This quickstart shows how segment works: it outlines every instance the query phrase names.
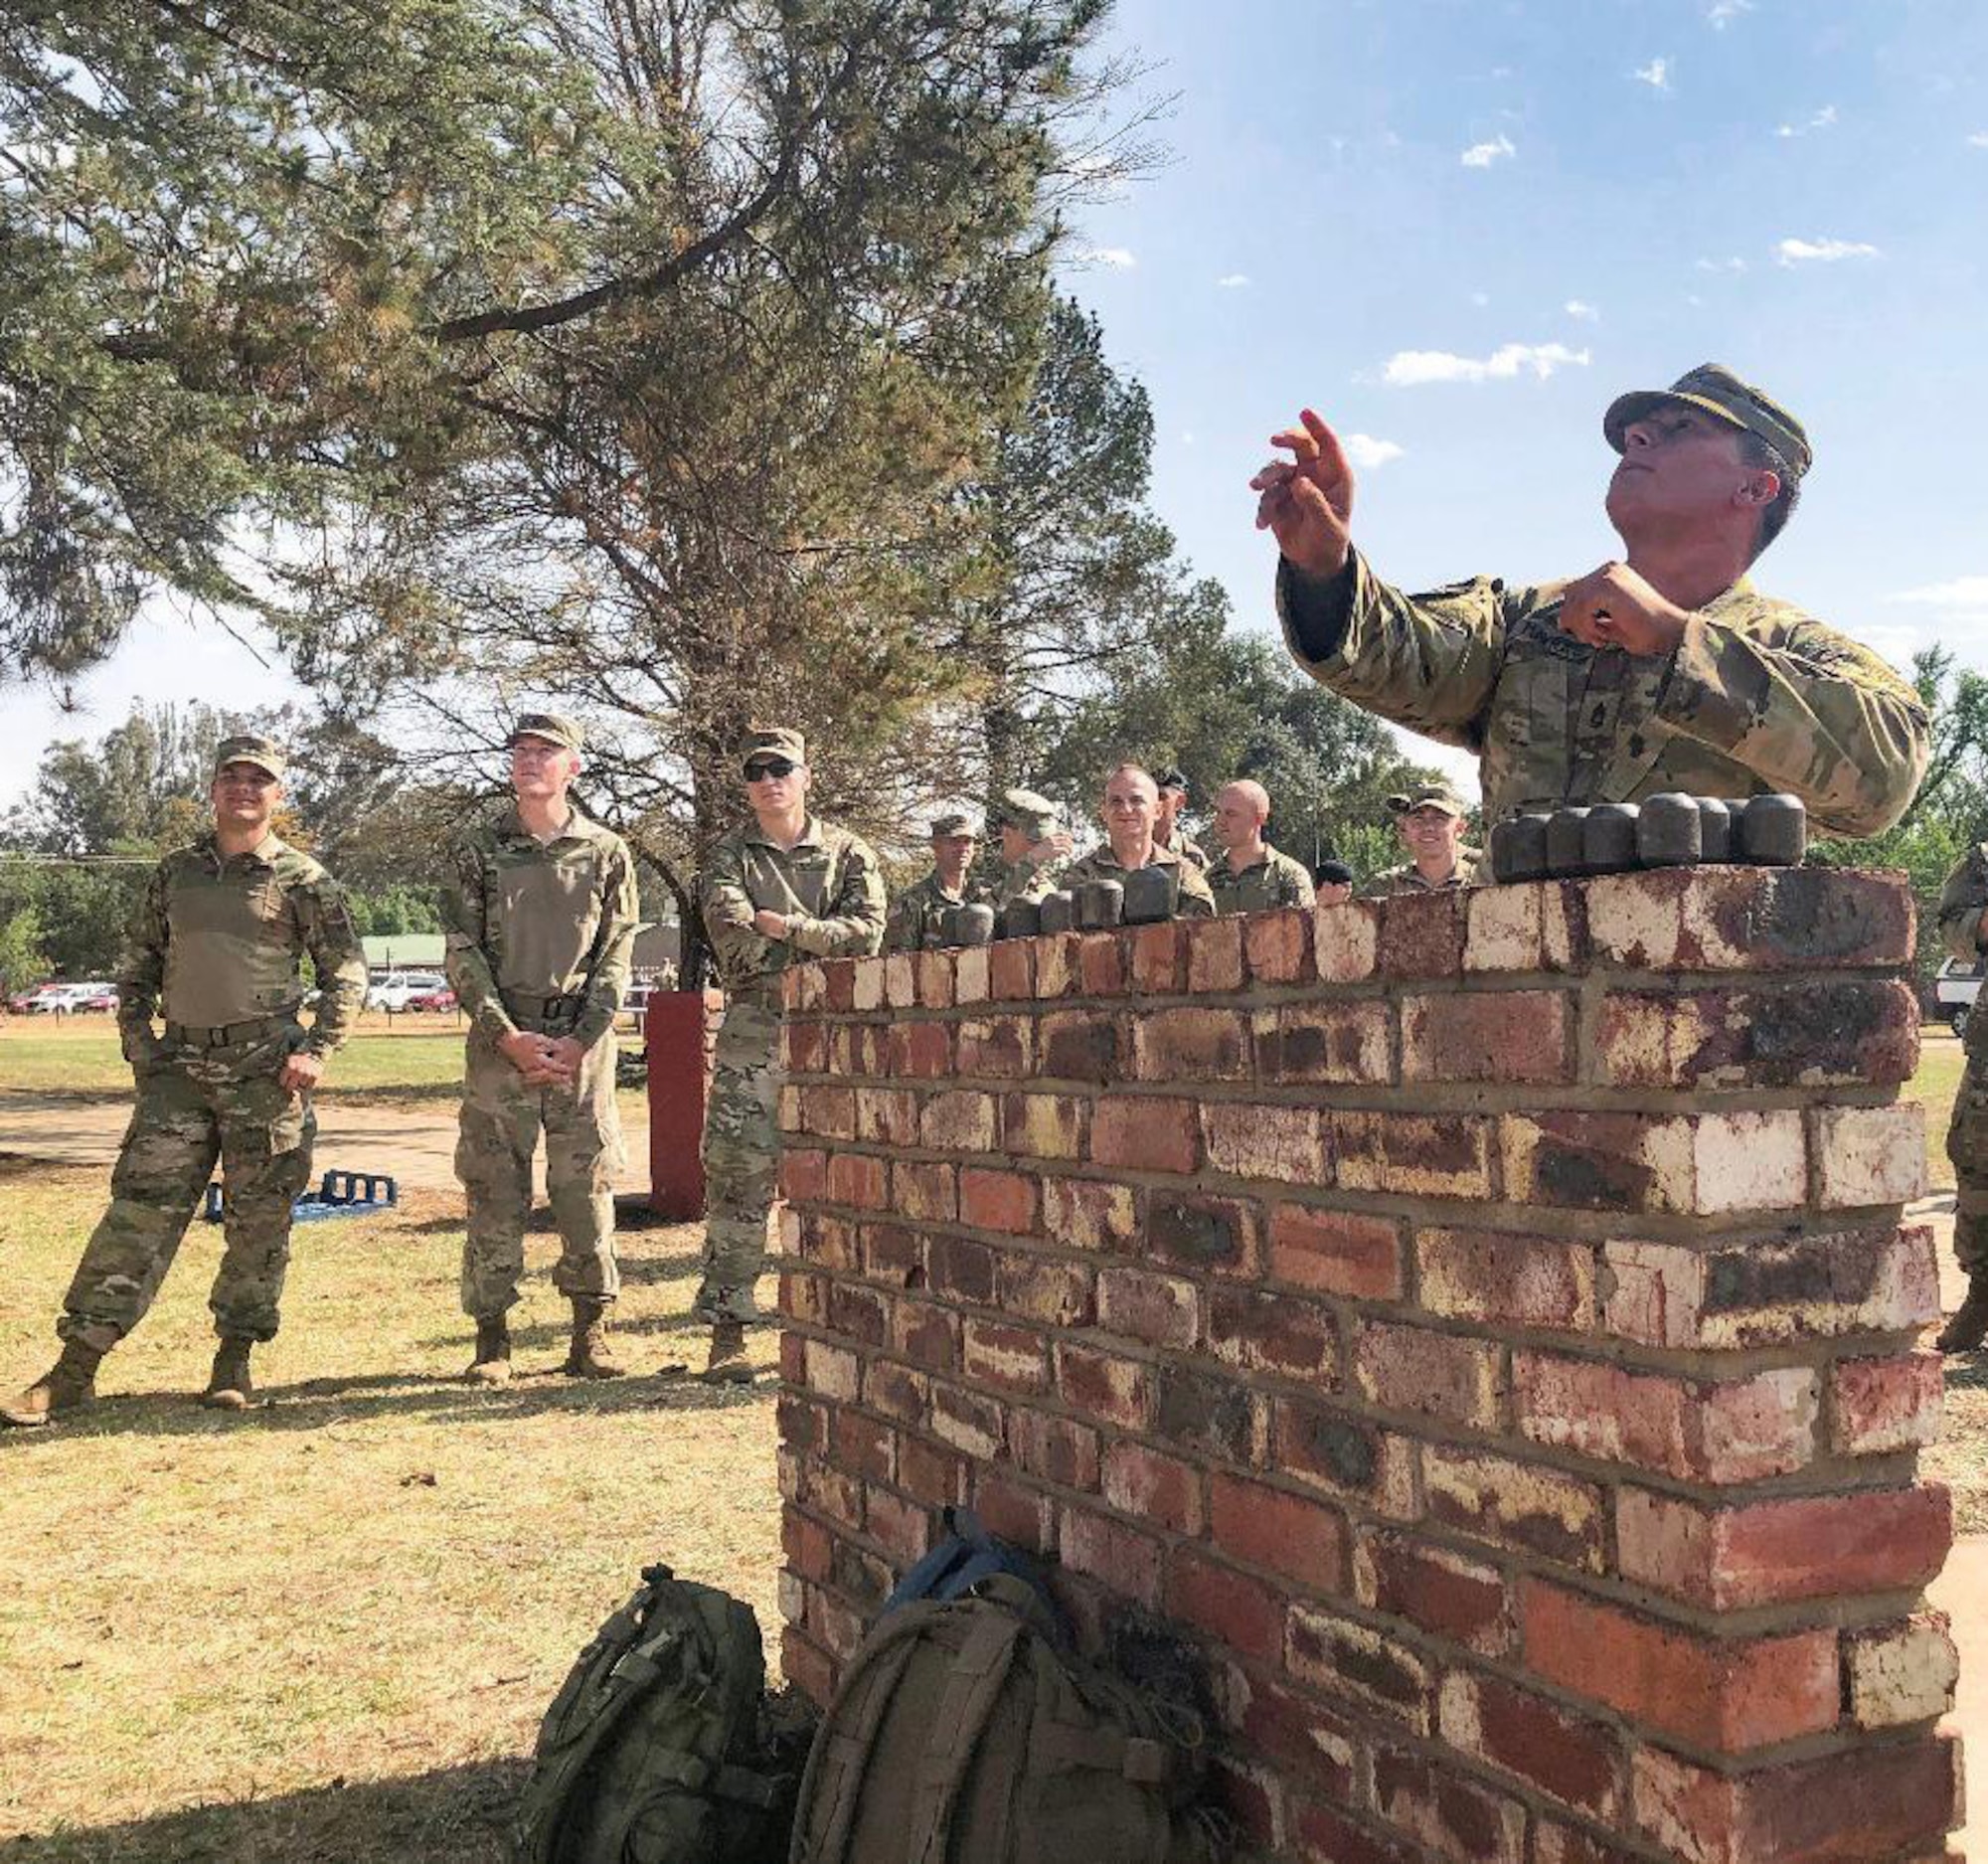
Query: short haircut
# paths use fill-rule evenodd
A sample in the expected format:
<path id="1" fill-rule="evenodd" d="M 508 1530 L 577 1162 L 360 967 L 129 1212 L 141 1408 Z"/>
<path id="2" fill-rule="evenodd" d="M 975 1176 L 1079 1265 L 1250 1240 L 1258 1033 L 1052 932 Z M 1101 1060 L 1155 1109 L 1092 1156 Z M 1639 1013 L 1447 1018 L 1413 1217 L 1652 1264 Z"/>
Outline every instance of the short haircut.
<path id="1" fill-rule="evenodd" d="M 1133 760 L 1122 760 L 1108 768 L 1104 774 L 1104 784 L 1107 788 L 1113 778 L 1126 771 L 1135 772 L 1143 776 L 1152 784 L 1157 795 L 1160 786 L 1156 777 L 1147 767 Z"/>
<path id="2" fill-rule="evenodd" d="M 1738 432 L 1740 459 L 1748 468 L 1773 470 L 1779 478 L 1781 488 L 1775 499 L 1760 514 L 1752 556 L 1756 558 L 1780 535 L 1800 498 L 1800 477 L 1766 440 L 1749 429 L 1741 428 Z"/>
<path id="3" fill-rule="evenodd" d="M 1318 866 L 1315 876 L 1315 883 L 1323 886 L 1342 885 L 1352 885 L 1355 877 L 1352 869 L 1344 863 L 1337 861 L 1325 861 Z"/>

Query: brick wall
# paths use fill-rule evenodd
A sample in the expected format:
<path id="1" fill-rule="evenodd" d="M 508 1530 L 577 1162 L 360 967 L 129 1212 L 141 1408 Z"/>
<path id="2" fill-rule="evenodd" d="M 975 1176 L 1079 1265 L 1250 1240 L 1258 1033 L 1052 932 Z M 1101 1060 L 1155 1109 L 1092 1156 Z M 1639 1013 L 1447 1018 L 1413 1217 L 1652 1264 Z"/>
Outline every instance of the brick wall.
<path id="1" fill-rule="evenodd" d="M 1950 1542 L 1948 1497 L 1914 1473 L 1938 1421 L 1940 1369 L 1914 1342 L 1938 1308 L 1929 1234 L 1900 1220 L 1924 1175 L 1920 1109 L 1896 1100 L 1917 1057 L 1909 893 L 1889 875 L 1713 868 L 1515 887 L 814 966 L 788 979 L 781 1439 L 786 1672 L 821 1698 L 894 1576 L 925 1549 L 941 1504 L 970 1500 L 995 1530 L 1058 1556 L 1060 1585 L 1087 1640 L 1134 1607 L 1171 1620 L 1205 1649 L 1223 1730 L 1218 1785 L 1257 1858 L 1516 1864 L 1934 1860 L 1958 1814 L 1958 1745 L 1934 1728 L 1953 1688 L 1953 1645 L 1921 1599 Z"/>

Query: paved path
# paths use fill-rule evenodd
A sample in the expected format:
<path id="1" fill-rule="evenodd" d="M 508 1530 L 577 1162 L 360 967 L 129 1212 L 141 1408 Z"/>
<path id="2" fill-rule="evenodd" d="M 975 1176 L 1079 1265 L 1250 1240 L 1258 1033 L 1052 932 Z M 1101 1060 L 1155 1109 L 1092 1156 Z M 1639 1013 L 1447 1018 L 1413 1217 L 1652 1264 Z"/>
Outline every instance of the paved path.
<path id="1" fill-rule="evenodd" d="M 1928 1590 L 1928 1603 L 1949 1613 L 1960 1659 L 1958 1694 L 1953 1720 L 1963 1740 L 1963 1763 L 1978 1779 L 1988 1761 L 1988 1534 L 1958 1539 L 1938 1580 Z M 1970 1818 L 1952 1842 L 1960 1856 L 1988 1864 L 1988 1793 L 1978 1788 L 1968 1793 Z"/>

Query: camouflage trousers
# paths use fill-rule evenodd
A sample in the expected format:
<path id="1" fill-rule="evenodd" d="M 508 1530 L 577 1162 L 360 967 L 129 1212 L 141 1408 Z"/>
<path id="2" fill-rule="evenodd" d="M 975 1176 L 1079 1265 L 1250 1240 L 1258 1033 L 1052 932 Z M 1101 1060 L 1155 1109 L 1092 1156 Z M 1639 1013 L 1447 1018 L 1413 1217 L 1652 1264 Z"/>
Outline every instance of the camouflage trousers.
<path id="1" fill-rule="evenodd" d="M 1954 1249 L 1961 1269 L 1969 1274 L 1988 1274 L 1988 1059 L 1970 1054 L 1955 1105 L 1947 1137 L 1947 1153 L 1955 1168 L 1957 1189 Z"/>
<path id="2" fill-rule="evenodd" d="M 291 1025 L 272 1037 L 217 1049 L 161 1044 L 154 1059 L 137 1070 L 135 1107 L 112 1171 L 110 1205 L 92 1232 L 67 1294 L 58 1334 L 105 1351 L 137 1325 L 158 1292 L 218 1161 L 225 1172 L 224 1255 L 209 1297 L 218 1334 L 264 1341 L 275 1337 L 288 1259 L 293 1201 L 309 1180 L 315 1120 L 307 1098 L 280 1088 L 276 1074 L 302 1032 Z"/>
<path id="3" fill-rule="evenodd" d="M 780 1146 L 777 1111 L 781 1079 L 778 1010 L 757 1002 L 736 997 L 727 1005 L 716 1046 L 703 1142 L 707 1210 L 702 1282 L 692 1311 L 707 1322 L 725 1318 L 749 1322 L 758 1318 L 754 1285 L 765 1265 L 769 1219 L 776 1194 Z"/>
<path id="4" fill-rule="evenodd" d="M 572 1088 L 531 1087 L 480 1029 L 468 1040 L 455 1168 L 466 1194 L 467 1224 L 461 1278 L 463 1311 L 480 1321 L 501 1318 L 516 1301 L 524 1265 L 523 1241 L 532 1208 L 534 1156 L 543 1133 L 549 1201 L 563 1246 L 552 1279 L 562 1294 L 613 1300 L 620 1281 L 613 1247 L 613 1181 L 625 1157 L 614 1094 L 616 1043 L 606 1034 L 587 1053 Z"/>

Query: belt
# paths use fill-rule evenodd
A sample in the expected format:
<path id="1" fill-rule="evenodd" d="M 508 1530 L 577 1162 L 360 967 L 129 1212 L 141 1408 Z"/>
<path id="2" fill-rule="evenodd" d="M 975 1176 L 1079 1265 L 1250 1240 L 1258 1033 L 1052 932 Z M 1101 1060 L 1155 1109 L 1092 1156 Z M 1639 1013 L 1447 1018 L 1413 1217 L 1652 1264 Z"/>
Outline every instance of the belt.
<path id="1" fill-rule="evenodd" d="M 577 992 L 548 996 L 504 990 L 501 994 L 504 1005 L 514 1018 L 548 1022 L 578 1017 L 584 1008 L 584 993 Z"/>
<path id="2" fill-rule="evenodd" d="M 168 1020 L 164 1025 L 166 1038 L 170 1041 L 208 1048 L 230 1046 L 254 1040 L 291 1025 L 288 1018 L 265 1017 L 217 1026 L 189 1026 Z"/>

